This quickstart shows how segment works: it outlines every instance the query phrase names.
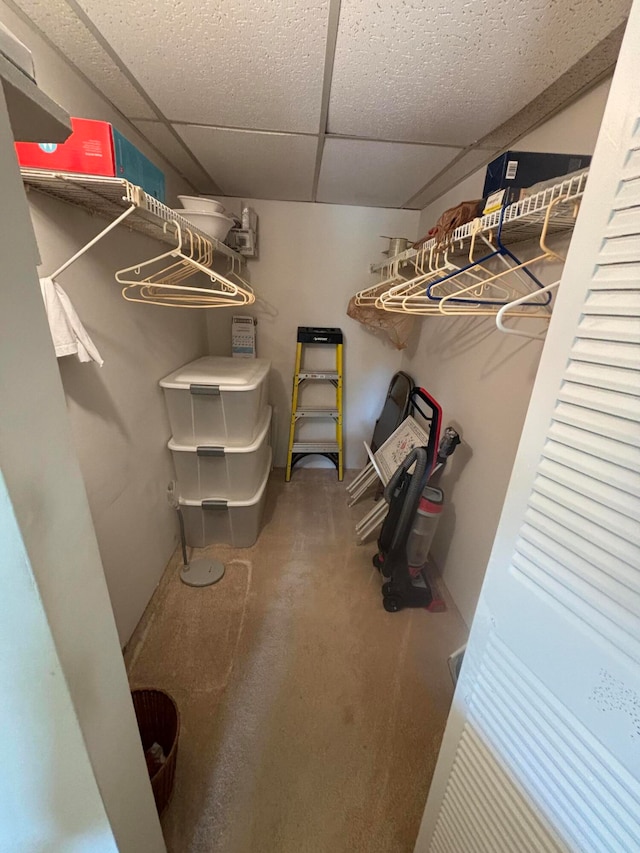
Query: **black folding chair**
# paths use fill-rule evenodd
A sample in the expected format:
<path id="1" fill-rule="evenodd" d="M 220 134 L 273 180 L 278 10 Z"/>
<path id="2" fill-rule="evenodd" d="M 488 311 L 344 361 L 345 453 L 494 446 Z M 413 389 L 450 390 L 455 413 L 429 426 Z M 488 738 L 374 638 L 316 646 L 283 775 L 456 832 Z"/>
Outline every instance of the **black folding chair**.
<path id="1" fill-rule="evenodd" d="M 408 416 L 411 404 L 411 394 L 414 388 L 413 379 L 406 373 L 399 371 L 393 377 L 388 388 L 386 398 L 380 415 L 376 422 L 370 446 L 374 454 Z"/>

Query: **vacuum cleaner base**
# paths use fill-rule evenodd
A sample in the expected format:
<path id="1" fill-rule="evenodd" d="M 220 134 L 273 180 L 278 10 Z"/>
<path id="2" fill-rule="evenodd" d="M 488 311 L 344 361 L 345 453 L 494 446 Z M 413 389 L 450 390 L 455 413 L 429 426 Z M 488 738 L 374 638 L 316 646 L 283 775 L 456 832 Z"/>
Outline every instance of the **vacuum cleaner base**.
<path id="1" fill-rule="evenodd" d="M 434 609 L 441 610 L 439 599 L 434 599 L 430 584 L 423 569 L 414 570 L 405 580 L 399 582 L 392 579 L 386 579 L 382 586 L 383 606 L 387 612 L 397 612 L 408 607 L 430 609 L 435 605 Z M 385 578 L 384 563 L 379 553 L 373 557 L 372 563 Z"/>
<path id="2" fill-rule="evenodd" d="M 407 607 L 428 609 L 433 601 L 433 597 L 430 585 L 423 572 L 419 571 L 416 575 L 411 577 L 410 582 L 401 584 L 390 581 L 385 582 L 382 587 L 384 609 L 388 612 L 397 612 Z"/>

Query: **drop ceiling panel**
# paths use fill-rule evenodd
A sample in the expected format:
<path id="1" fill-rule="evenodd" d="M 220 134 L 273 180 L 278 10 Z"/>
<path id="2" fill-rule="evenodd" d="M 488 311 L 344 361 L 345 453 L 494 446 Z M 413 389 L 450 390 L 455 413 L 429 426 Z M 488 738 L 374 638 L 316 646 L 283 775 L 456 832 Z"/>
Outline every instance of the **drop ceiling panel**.
<path id="1" fill-rule="evenodd" d="M 66 58 L 72 62 L 124 115 L 145 118 L 156 118 L 155 114 L 147 102 L 90 31 L 78 18 L 64 0 L 16 0 L 16 4 Z"/>
<path id="2" fill-rule="evenodd" d="M 203 3 L 199 0 L 158 3 L 154 0 L 109 0 L 79 0 L 81 6 L 169 120 L 224 126 L 318 133 L 319 127 L 329 0 L 287 0 L 283 3 L 263 0 L 242 0 Z"/>
<path id="3" fill-rule="evenodd" d="M 318 137 L 286 134 L 260 133 L 185 125 L 177 125 L 177 131 L 225 195 L 281 200 L 311 200 L 312 188 Z"/>
<path id="4" fill-rule="evenodd" d="M 317 201 L 368 206 L 397 207 L 403 205 L 416 189 L 424 185 L 456 156 L 460 150 L 455 148 L 328 138 L 325 143 L 317 195 Z"/>
<path id="5" fill-rule="evenodd" d="M 492 150 L 476 148 L 466 152 L 448 169 L 433 180 L 420 186 L 415 187 L 415 195 L 411 198 L 406 199 L 407 205 L 412 208 L 422 209 L 442 195 L 465 180 L 468 176 L 487 165 L 493 158 L 499 154 L 499 149 Z M 481 195 L 484 179 L 484 174 L 479 182 L 476 198 Z M 474 196 L 468 196 L 464 198 L 473 198 Z M 462 196 L 459 200 L 463 200 Z"/>
<path id="6" fill-rule="evenodd" d="M 369 0 L 342 0 L 329 113 L 330 133 L 464 145 L 475 142 L 527 104 L 623 21 L 631 5 L 630 0 L 573 0 L 567 3 L 548 0 L 432 0 L 387 0 L 383 3 L 373 3 Z"/>
<path id="7" fill-rule="evenodd" d="M 536 126 L 548 120 L 550 116 L 564 108 L 588 88 L 595 81 L 613 73 L 624 31 L 624 26 L 620 26 L 574 65 L 550 87 L 528 104 L 525 108 L 508 119 L 505 123 L 491 131 L 482 141 L 483 146 L 509 147 L 513 141 Z"/>
<path id="8" fill-rule="evenodd" d="M 134 123 L 140 132 L 166 157 L 168 161 L 192 183 L 199 193 L 215 194 L 218 190 L 214 182 L 208 174 L 189 154 L 186 149 L 174 135 L 168 127 L 162 123 L 150 121 L 135 121 Z"/>

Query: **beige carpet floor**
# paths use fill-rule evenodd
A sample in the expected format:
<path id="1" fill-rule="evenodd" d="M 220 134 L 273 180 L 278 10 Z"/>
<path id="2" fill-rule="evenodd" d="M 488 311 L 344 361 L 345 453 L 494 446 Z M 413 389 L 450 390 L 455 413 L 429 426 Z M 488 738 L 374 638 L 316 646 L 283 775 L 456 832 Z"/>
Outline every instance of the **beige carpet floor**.
<path id="1" fill-rule="evenodd" d="M 410 853 L 413 848 L 453 692 L 446 657 L 464 641 L 467 631 L 452 603 L 444 614 L 413 609 L 390 615 L 382 609 L 379 576 L 370 563 L 376 545 L 357 546 L 352 526 L 369 505 L 347 509 L 344 487 L 328 469 L 302 469 L 285 485 L 282 470 L 273 471 L 269 484 L 264 528 L 255 546 L 247 550 L 220 546 L 208 550 L 225 561 L 226 575 L 218 585 L 199 590 L 180 583 L 178 555 L 171 563 L 125 653 L 132 686 L 166 688 L 178 702 L 182 722 L 174 796 L 162 820 L 169 853 Z"/>

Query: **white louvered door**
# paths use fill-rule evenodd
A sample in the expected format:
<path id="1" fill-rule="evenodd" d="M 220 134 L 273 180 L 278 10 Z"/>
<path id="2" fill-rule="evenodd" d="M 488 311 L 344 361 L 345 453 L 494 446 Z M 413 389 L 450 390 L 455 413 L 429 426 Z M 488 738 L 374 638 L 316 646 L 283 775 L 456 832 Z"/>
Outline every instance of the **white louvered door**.
<path id="1" fill-rule="evenodd" d="M 638 853 L 640 849 L 640 50 L 640 1 L 635 0 L 541 363 L 436 771 L 415 853 L 536 853 L 540 851 L 588 851 L 592 853 Z"/>

